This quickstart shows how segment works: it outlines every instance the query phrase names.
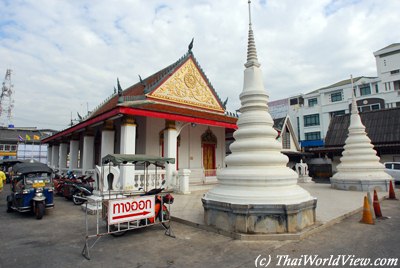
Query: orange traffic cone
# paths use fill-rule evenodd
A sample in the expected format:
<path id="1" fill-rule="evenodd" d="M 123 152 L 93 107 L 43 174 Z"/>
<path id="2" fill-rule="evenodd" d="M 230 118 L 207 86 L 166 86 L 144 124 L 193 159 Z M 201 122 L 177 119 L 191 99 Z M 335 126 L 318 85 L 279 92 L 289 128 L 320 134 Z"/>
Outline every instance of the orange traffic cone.
<path id="1" fill-rule="evenodd" d="M 374 224 L 374 220 L 373 220 L 367 196 L 364 197 L 363 215 L 361 220 L 360 221 L 361 223 L 370 224 Z"/>
<path id="2" fill-rule="evenodd" d="M 383 217 L 382 214 L 378 198 L 376 190 L 374 190 L 374 194 L 373 203 L 374 211 L 376 218 L 380 218 Z"/>
<path id="3" fill-rule="evenodd" d="M 396 200 L 397 200 L 394 189 L 393 185 L 392 180 L 390 180 L 389 191 L 389 198 L 387 199 Z"/>

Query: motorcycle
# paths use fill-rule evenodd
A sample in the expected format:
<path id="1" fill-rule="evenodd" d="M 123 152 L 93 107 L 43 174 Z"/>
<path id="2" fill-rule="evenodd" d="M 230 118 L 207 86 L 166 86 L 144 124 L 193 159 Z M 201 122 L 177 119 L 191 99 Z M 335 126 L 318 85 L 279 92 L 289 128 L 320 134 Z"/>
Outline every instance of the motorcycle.
<path id="1" fill-rule="evenodd" d="M 150 223 L 153 223 L 158 219 L 164 227 L 165 229 L 169 229 L 170 225 L 170 213 L 166 205 L 167 204 L 172 204 L 174 200 L 174 198 L 169 192 L 165 195 L 161 196 L 160 193 L 165 189 L 161 188 L 157 188 L 149 191 L 140 196 L 144 196 L 155 195 L 155 217 L 151 218 L 148 219 Z M 145 221 L 142 223 L 145 223 L 146 219 L 145 219 L 141 221 Z"/>
<path id="2" fill-rule="evenodd" d="M 62 183 L 59 190 L 60 190 L 62 196 L 63 196 L 68 200 L 72 200 L 75 190 L 75 184 L 79 182 L 79 179 L 81 179 L 81 177 L 77 178 L 77 176 L 72 172 L 74 171 L 68 171 L 66 175 L 63 179 Z"/>
<path id="3" fill-rule="evenodd" d="M 53 179 L 54 189 L 55 194 L 62 196 L 63 194 L 63 188 L 65 180 L 64 173 L 59 174 L 57 173 L 56 173 Z"/>
<path id="4" fill-rule="evenodd" d="M 53 170 L 45 164 L 39 163 L 26 163 L 18 163 L 13 166 L 13 171 L 15 175 L 12 179 L 11 190 L 11 194 L 7 196 L 7 212 L 9 213 L 13 211 L 26 212 L 32 211 L 35 215 L 37 219 L 41 219 L 45 213 L 45 209 L 54 208 L 53 197 L 53 188 L 52 177 L 51 177 Z"/>
<path id="5" fill-rule="evenodd" d="M 92 185 L 94 181 L 94 179 L 89 175 L 90 176 L 86 176 L 77 179 L 77 182 L 73 183 L 72 186 L 74 189 L 72 195 L 72 200 L 75 205 L 80 205 L 87 201 L 87 196 L 91 196 L 93 193 L 93 189 L 94 189 Z"/>

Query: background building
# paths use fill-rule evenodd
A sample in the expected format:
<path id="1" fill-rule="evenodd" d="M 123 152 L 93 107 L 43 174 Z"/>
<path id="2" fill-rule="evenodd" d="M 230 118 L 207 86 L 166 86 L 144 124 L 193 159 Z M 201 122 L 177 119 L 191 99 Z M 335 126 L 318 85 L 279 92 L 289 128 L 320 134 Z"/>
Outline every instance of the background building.
<path id="1" fill-rule="evenodd" d="M 29 128 L 18 127 L 18 128 L 10 127 L 12 128 L 4 127 L 0 127 L 0 159 L 34 159 L 43 163 L 47 163 L 47 145 L 41 143 L 41 140 L 50 136 L 58 131 L 47 129 L 38 129 L 33 127 Z"/>
<path id="2" fill-rule="evenodd" d="M 366 112 L 360 114 L 361 120 L 365 127 L 369 138 L 370 138 L 375 150 L 380 158 L 380 163 L 389 162 L 400 162 L 400 107 L 398 108 L 384 109 Z M 331 120 L 325 140 L 324 148 L 311 148 L 310 151 L 318 153 L 323 153 L 329 156 L 332 161 L 332 173 L 336 172 L 336 167 L 340 162 L 340 157 L 342 153 L 348 133 L 348 128 L 350 124 L 350 114 L 335 117 Z"/>
<path id="3" fill-rule="evenodd" d="M 352 89 L 351 79 L 346 79 L 333 84 L 313 91 L 306 94 L 302 94 L 290 97 L 287 102 L 287 111 L 293 124 L 294 129 L 303 148 L 323 146 L 326 135 L 331 119 L 338 115 L 348 114 L 350 110 L 351 100 L 352 94 L 355 94 L 360 112 L 384 109 L 389 108 L 400 107 L 400 43 L 396 43 L 374 52 L 376 61 L 377 73 L 378 77 L 357 77 L 353 79 L 354 85 Z M 277 101 L 270 103 L 270 110 L 273 117 L 277 112 L 281 117 L 283 104 Z"/>

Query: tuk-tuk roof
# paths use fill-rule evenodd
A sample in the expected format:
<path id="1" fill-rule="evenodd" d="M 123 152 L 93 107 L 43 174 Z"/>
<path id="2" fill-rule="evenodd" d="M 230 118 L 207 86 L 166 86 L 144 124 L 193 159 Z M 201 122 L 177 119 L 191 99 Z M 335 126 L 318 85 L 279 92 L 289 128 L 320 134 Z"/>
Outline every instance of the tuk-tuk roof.
<path id="1" fill-rule="evenodd" d="M 39 163 L 39 161 L 32 159 L 2 159 L 4 160 L 0 160 L 0 165 L 3 165 L 12 166 L 18 163 Z"/>
<path id="2" fill-rule="evenodd" d="M 150 155 L 138 154 L 111 154 L 104 156 L 102 159 L 102 164 L 107 164 L 112 163 L 113 165 L 124 164 L 132 163 L 133 164 L 153 164 L 157 166 L 162 166 L 166 163 L 171 163 L 171 164 L 175 163 L 175 158 L 168 158 Z"/>
<path id="3" fill-rule="evenodd" d="M 13 166 L 13 171 L 16 173 L 23 173 L 21 174 L 28 173 L 34 173 L 39 172 L 52 173 L 53 171 L 52 169 L 45 164 L 39 162 L 35 163 L 23 162 L 25 163 L 18 163 Z"/>

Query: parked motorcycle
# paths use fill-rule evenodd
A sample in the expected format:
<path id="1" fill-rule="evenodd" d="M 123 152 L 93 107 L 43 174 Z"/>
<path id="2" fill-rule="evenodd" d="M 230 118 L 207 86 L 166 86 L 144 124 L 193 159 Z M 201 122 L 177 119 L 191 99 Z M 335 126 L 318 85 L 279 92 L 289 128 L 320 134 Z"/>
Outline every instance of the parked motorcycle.
<path id="1" fill-rule="evenodd" d="M 170 213 L 166 205 L 167 204 L 172 204 L 174 200 L 174 198 L 169 192 L 165 195 L 160 195 L 160 193 L 165 189 L 161 188 L 157 188 L 149 191 L 143 194 L 142 195 L 142 196 L 155 195 L 155 217 L 151 218 L 148 219 L 149 223 L 153 223 L 158 219 L 164 227 L 164 228 L 169 229 L 170 225 Z M 145 223 L 146 220 L 141 220 Z"/>
<path id="2" fill-rule="evenodd" d="M 58 196 L 63 196 L 63 187 L 65 180 L 64 174 L 62 172 L 61 174 L 57 173 L 56 173 L 53 179 L 54 189 L 55 194 L 60 195 Z"/>
<path id="3" fill-rule="evenodd" d="M 73 203 L 76 205 L 80 205 L 87 201 L 87 196 L 91 196 L 93 193 L 93 189 L 94 189 L 92 185 L 94 181 L 94 179 L 89 175 L 79 179 L 71 186 L 74 187 L 72 198 Z"/>
<path id="4" fill-rule="evenodd" d="M 63 184 L 61 185 L 62 189 L 60 189 L 62 196 L 64 196 L 67 200 L 71 200 L 73 199 L 73 195 L 75 191 L 75 186 L 74 184 L 78 182 L 78 178 L 76 176 L 72 171 L 68 171 L 66 177 L 64 177 Z"/>

